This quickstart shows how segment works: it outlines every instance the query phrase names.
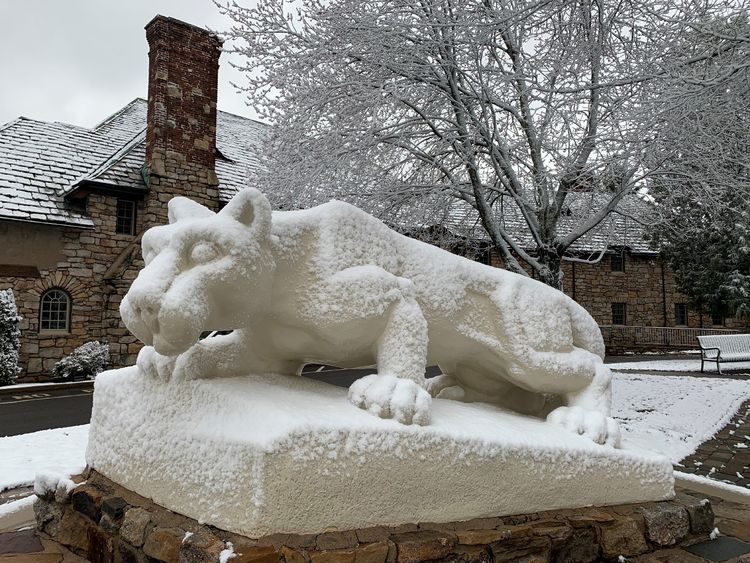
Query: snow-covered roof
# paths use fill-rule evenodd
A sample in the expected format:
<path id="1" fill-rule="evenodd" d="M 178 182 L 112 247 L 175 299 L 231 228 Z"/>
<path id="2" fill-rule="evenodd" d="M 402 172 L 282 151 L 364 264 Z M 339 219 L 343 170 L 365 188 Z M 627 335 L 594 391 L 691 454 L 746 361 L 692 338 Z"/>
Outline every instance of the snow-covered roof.
<path id="1" fill-rule="evenodd" d="M 614 212 L 609 214 L 605 220 L 577 240 L 569 249 L 568 253 L 579 254 L 598 253 L 609 248 L 623 248 L 635 254 L 656 254 L 644 237 L 643 223 L 654 210 L 648 202 L 635 194 L 621 199 Z M 446 230 L 441 234 L 436 232 L 435 236 L 446 236 L 477 241 L 488 241 L 489 237 L 482 226 L 478 213 L 471 205 L 453 198 L 448 206 L 432 205 L 428 202 L 422 207 L 415 205 L 404 210 L 391 222 L 400 230 L 411 231 L 416 226 L 424 228 L 439 227 Z M 588 218 L 606 205 L 613 195 L 599 192 L 574 192 L 567 195 L 564 208 L 557 225 L 557 234 L 563 238 Z M 498 222 L 525 250 L 534 250 L 536 246 L 528 226 L 514 202 L 499 200 L 492 205 Z"/>
<path id="2" fill-rule="evenodd" d="M 145 158 L 146 100 L 136 99 L 91 129 L 60 123 L 49 123 L 21 117 L 0 127 L 0 219 L 59 224 L 85 228 L 93 227 L 93 222 L 75 206 L 65 200 L 65 196 L 83 182 L 94 182 L 142 192 L 147 189 L 141 171 Z M 266 126 L 260 122 L 219 111 L 217 117 L 217 147 L 220 154 L 216 164 L 221 200 L 227 201 L 247 182 L 248 172 L 258 167 L 260 147 Z"/>
<path id="3" fill-rule="evenodd" d="M 0 127 L 0 219 L 59 224 L 87 228 L 93 227 L 93 222 L 64 197 L 83 183 L 90 182 L 142 193 L 148 189 L 141 172 L 145 160 L 146 100 L 136 99 L 91 129 L 60 123 L 49 123 L 21 117 Z M 248 183 L 249 173 L 260 166 L 261 145 L 266 126 L 254 120 L 220 111 L 217 115 L 217 148 L 216 171 L 219 181 L 220 199 L 225 202 Z M 644 202 L 637 197 L 622 200 L 616 212 L 574 244 L 570 251 L 579 253 L 598 252 L 607 247 L 623 247 L 634 253 L 655 253 L 643 238 L 642 226 L 632 217 L 643 217 Z M 421 214 L 418 206 L 396 223 L 408 230 L 417 225 L 444 227 L 457 236 L 481 240 L 487 238 L 474 209 L 458 202 L 438 218 L 432 205 L 424 205 L 432 211 Z M 607 196 L 591 192 L 569 193 L 566 203 L 570 212 L 561 216 L 557 231 L 563 236 L 603 204 Z M 535 247 L 528 228 L 515 205 L 496 206 L 499 221 L 528 249 Z"/>

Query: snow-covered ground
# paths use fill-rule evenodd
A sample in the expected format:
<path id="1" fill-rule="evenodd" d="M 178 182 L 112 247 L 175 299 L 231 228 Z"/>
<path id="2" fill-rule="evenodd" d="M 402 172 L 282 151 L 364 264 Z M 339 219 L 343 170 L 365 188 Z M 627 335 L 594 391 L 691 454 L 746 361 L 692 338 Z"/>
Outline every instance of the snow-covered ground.
<path id="1" fill-rule="evenodd" d="M 709 377 L 670 376 L 623 373 L 615 375 L 612 386 L 613 400 L 613 416 L 620 422 L 624 447 L 643 449 L 659 452 L 675 463 L 694 452 L 698 445 L 707 440 L 727 424 L 745 400 L 750 399 L 750 381 Z"/>
<path id="2" fill-rule="evenodd" d="M 644 371 L 667 371 L 690 372 L 700 372 L 701 364 L 700 358 L 694 359 L 657 360 L 614 363 L 606 364 L 613 370 Z M 722 370 L 728 372 L 750 372 L 750 362 L 722 363 Z M 704 372 L 708 375 L 717 375 L 715 362 L 706 362 L 704 366 Z"/>
<path id="3" fill-rule="evenodd" d="M 663 376 L 628 373 L 615 374 L 613 385 L 613 414 L 622 424 L 624 447 L 646 449 L 662 453 L 673 462 L 677 462 L 694 451 L 699 444 L 710 438 L 728 422 L 744 400 L 750 399 L 750 381 L 725 379 L 714 377 Z M 88 435 L 88 425 L 50 430 L 18 436 L 0 438 L 0 490 L 32 484 L 37 472 L 72 474 L 81 471 L 85 465 L 84 457 Z"/>
<path id="4" fill-rule="evenodd" d="M 85 466 L 85 451 L 88 438 L 88 425 L 48 430 L 27 434 L 0 438 L 0 491 L 24 485 L 32 485 L 36 472 L 45 472 L 69 475 L 82 471 Z"/>

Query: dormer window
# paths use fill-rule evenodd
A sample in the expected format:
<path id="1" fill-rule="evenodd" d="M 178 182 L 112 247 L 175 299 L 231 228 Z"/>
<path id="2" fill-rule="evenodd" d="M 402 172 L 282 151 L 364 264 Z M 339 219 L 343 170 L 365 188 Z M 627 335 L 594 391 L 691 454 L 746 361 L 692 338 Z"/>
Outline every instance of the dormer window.
<path id="1" fill-rule="evenodd" d="M 135 222 L 136 202 L 133 200 L 118 198 L 117 202 L 116 217 L 116 233 L 131 235 L 135 234 Z"/>

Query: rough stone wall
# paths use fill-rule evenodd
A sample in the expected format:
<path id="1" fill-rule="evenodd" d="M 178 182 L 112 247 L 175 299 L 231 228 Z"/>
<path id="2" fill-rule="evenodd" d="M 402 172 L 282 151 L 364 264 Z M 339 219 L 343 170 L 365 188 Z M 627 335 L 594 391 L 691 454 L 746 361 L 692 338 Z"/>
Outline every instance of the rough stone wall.
<path id="1" fill-rule="evenodd" d="M 39 277 L 0 277 L 0 289 L 12 288 L 21 316 L 21 364 L 25 369 L 20 378 L 23 382 L 44 379 L 50 374 L 56 362 L 86 342 L 94 340 L 109 340 L 113 366 L 133 358 L 121 356 L 123 346 L 127 349 L 136 339 L 121 327 L 119 331 L 110 329 L 119 324 L 119 314 L 113 318 L 110 302 L 117 303 L 117 296 L 112 301 L 111 296 L 117 289 L 103 279 L 109 268 L 121 253 L 134 242 L 135 235 L 115 234 L 117 197 L 92 194 L 88 196 L 87 213 L 96 225 L 92 230 L 59 228 L 58 235 L 62 248 L 63 260 L 47 267 L 39 268 Z M 68 293 L 72 301 L 69 331 L 40 331 L 40 298 L 45 291 L 58 287 Z M 143 204 L 139 202 L 136 213 L 136 231 L 142 224 Z M 127 279 L 133 279 L 137 270 L 133 268 L 120 274 Z M 29 252 L 35 251 L 30 242 Z"/>
<path id="2" fill-rule="evenodd" d="M 612 325 L 612 303 L 625 303 L 627 311 L 626 326 L 709 328 L 725 329 L 730 328 L 745 330 L 748 322 L 735 318 L 726 318 L 724 325 L 713 325 L 711 315 L 704 312 L 702 316 L 698 311 L 688 307 L 688 325 L 677 325 L 675 321 L 675 303 L 687 303 L 687 298 L 677 290 L 674 274 L 656 255 L 637 255 L 626 253 L 623 272 L 612 271 L 609 255 L 605 255 L 601 261 L 595 264 L 563 262 L 563 291 L 578 302 L 592 315 L 599 325 Z M 491 255 L 492 266 L 503 267 L 503 261 L 494 250 Z"/>
<path id="3" fill-rule="evenodd" d="M 166 202 L 176 195 L 186 195 L 215 210 L 218 205 L 218 180 L 215 173 L 218 65 L 222 41 L 204 30 L 174 19 L 158 16 L 145 27 L 150 48 L 149 57 L 149 79 L 146 156 L 151 193 L 146 201 L 144 218 L 147 226 L 166 223 Z"/>
<path id="4" fill-rule="evenodd" d="M 236 563 L 284 561 L 298 563 L 364 562 L 377 563 L 416 563 L 421 561 L 486 562 L 497 561 L 574 562 L 616 561 L 675 546 L 685 546 L 706 540 L 714 525 L 714 515 L 709 501 L 682 494 L 674 501 L 595 508 L 570 509 L 511 516 L 479 518 L 462 522 L 405 524 L 400 526 L 330 531 L 306 535 L 280 533 L 258 538 L 250 538 L 222 530 L 170 511 L 120 486 L 92 469 L 72 479 L 76 482 L 87 481 L 70 491 L 63 486 L 40 494 L 34 505 L 37 527 L 40 533 L 62 544 L 89 561 L 154 561 L 195 563 L 219 560 L 221 553 L 228 557 L 230 544 Z"/>

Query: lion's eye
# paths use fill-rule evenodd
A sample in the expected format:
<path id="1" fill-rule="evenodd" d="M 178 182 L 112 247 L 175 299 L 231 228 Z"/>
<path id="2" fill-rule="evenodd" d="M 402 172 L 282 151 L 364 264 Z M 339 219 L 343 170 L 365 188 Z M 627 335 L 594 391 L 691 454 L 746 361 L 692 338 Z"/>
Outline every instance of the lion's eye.
<path id="1" fill-rule="evenodd" d="M 206 263 L 216 258 L 219 254 L 219 250 L 213 244 L 205 242 L 200 242 L 193 246 L 190 255 L 191 261 L 195 263 Z"/>

